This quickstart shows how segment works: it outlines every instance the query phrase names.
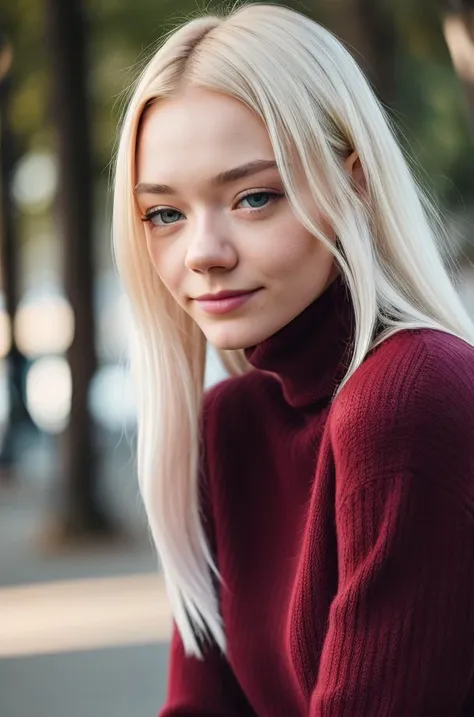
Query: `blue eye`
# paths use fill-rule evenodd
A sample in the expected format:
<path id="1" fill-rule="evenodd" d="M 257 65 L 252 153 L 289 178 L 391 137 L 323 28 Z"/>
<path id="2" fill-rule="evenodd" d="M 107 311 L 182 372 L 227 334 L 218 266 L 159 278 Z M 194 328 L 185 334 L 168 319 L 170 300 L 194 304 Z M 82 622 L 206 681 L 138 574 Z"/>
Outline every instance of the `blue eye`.
<path id="1" fill-rule="evenodd" d="M 143 222 L 147 222 L 153 226 L 162 228 L 179 222 L 184 216 L 181 212 L 170 207 L 165 207 L 161 208 L 154 208 L 147 211 L 141 218 Z M 259 191 L 250 193 L 243 197 L 236 206 L 250 209 L 255 211 L 265 208 L 284 196 L 284 194 L 272 191 Z M 247 206 L 242 204 L 246 202 Z"/>
<path id="2" fill-rule="evenodd" d="M 157 226 L 164 226 L 172 224 L 177 222 L 183 216 L 180 211 L 169 208 L 160 209 L 152 210 L 147 213 L 144 218 L 145 221 L 149 221 L 152 225 Z"/>
<path id="3" fill-rule="evenodd" d="M 257 192 L 250 194 L 246 195 L 239 203 L 240 204 L 246 200 L 249 204 L 250 209 L 257 209 L 265 207 L 272 199 L 276 199 L 278 195 L 274 193 L 266 192 Z"/>

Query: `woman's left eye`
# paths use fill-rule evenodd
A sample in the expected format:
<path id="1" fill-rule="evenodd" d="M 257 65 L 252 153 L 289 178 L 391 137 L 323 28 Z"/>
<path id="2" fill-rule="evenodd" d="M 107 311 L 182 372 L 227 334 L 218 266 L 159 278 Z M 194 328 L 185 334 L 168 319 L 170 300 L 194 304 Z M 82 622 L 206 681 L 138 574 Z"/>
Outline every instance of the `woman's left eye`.
<path id="1" fill-rule="evenodd" d="M 281 194 L 273 192 L 267 192 L 261 191 L 249 194 L 244 197 L 238 202 L 238 206 L 241 206 L 243 202 L 248 202 L 248 206 L 246 208 L 256 209 L 260 209 L 265 207 L 269 204 L 282 196 Z"/>

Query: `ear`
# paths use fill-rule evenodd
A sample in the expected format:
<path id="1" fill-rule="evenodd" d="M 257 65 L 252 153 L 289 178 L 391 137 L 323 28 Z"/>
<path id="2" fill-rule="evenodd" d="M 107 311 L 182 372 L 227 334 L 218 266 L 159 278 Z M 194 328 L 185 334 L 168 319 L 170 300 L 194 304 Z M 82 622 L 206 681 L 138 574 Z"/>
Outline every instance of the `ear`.
<path id="1" fill-rule="evenodd" d="M 366 191 L 366 182 L 365 177 L 360 160 L 358 153 L 354 150 L 346 159 L 344 163 L 346 170 L 350 176 L 354 181 L 362 190 Z"/>

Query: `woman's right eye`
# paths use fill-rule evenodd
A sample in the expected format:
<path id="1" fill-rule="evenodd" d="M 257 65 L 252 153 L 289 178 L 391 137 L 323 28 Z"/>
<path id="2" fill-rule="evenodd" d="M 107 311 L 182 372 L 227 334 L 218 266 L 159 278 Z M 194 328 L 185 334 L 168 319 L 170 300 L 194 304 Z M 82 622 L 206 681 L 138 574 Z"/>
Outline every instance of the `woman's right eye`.
<path id="1" fill-rule="evenodd" d="M 161 227 L 176 223 L 183 216 L 182 213 L 177 210 L 169 208 L 164 208 L 160 209 L 153 209 L 147 212 L 142 218 L 143 221 L 148 222 L 154 226 L 158 226 Z"/>

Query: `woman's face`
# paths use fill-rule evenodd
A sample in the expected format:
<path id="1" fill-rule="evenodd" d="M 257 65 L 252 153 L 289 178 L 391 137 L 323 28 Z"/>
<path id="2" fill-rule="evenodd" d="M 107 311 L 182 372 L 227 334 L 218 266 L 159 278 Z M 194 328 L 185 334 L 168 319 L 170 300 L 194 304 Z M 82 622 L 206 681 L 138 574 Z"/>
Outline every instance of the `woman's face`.
<path id="1" fill-rule="evenodd" d="M 331 252 L 310 234 L 296 218 L 285 195 L 267 132 L 261 120 L 241 102 L 227 96 L 193 88 L 178 97 L 151 105 L 144 118 L 137 147 L 137 184 L 135 191 L 140 211 L 144 218 L 148 251 L 158 275 L 174 298 L 199 326 L 210 343 L 221 349 L 245 348 L 259 343 L 286 325 L 320 295 L 338 273 Z M 314 218 L 323 223 L 315 207 Z M 308 188 L 302 185 L 300 190 L 303 197 Z"/>

